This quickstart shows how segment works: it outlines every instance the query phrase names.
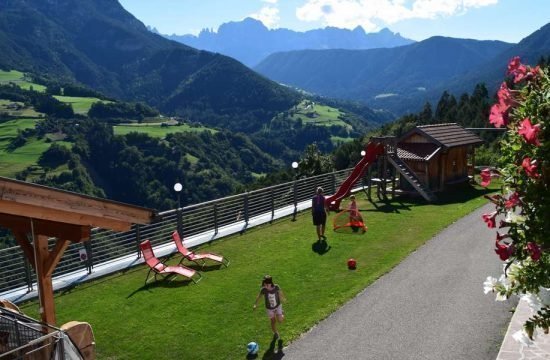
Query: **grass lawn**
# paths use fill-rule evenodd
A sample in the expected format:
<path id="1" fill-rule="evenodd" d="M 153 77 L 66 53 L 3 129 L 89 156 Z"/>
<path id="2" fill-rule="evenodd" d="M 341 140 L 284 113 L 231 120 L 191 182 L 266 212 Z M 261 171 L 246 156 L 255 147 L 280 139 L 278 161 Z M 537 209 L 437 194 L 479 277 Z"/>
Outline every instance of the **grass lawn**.
<path id="1" fill-rule="evenodd" d="M 330 138 L 332 143 L 335 144 L 340 144 L 348 142 L 353 141 L 353 138 L 348 138 L 336 136 L 331 136 Z"/>
<path id="2" fill-rule="evenodd" d="M 293 118 L 302 120 L 303 124 L 308 124 L 306 123 L 314 124 L 322 126 L 329 126 L 336 125 L 348 128 L 351 127 L 343 121 L 338 118 L 342 113 L 338 109 L 324 105 L 320 105 L 316 103 L 312 105 L 307 101 L 304 101 L 297 106 L 297 110 Z"/>
<path id="3" fill-rule="evenodd" d="M 163 126 L 159 123 L 143 123 L 141 124 L 124 124 L 113 126 L 115 135 L 125 135 L 131 132 L 138 132 L 147 133 L 150 137 L 164 138 L 167 134 L 179 132 L 198 132 L 209 131 L 212 133 L 218 132 L 216 130 L 204 127 L 191 126 L 187 124 L 168 126 Z"/>
<path id="4" fill-rule="evenodd" d="M 385 202 L 369 203 L 362 192 L 357 195 L 359 205 L 369 229 L 365 235 L 343 234 L 327 231 L 329 248 L 323 251 L 317 247 L 315 231 L 308 211 L 300 213 L 295 222 L 286 218 L 216 242 L 201 249 L 225 254 L 231 261 L 230 267 L 218 269 L 216 265 L 203 271 L 204 279 L 196 285 L 180 280 L 153 282 L 145 286 L 144 281 L 148 269 L 143 265 L 58 293 L 55 298 L 58 323 L 62 324 L 71 320 L 87 321 L 93 325 L 99 359 L 147 359 L 168 358 L 191 359 L 243 359 L 246 355 L 246 344 L 252 340 L 260 344 L 259 358 L 270 359 L 271 355 L 265 353 L 272 338 L 268 320 L 262 307 L 252 312 L 252 306 L 264 274 L 271 274 L 284 291 L 288 300 L 284 305 L 286 321 L 280 328 L 281 337 L 286 345 L 333 312 L 378 278 L 389 271 L 408 255 L 447 226 L 487 202 L 481 195 L 489 190 L 468 187 L 435 205 L 401 199 Z M 22 310 L 32 316 L 38 316 L 36 302 L 22 304 Z M 352 272 L 346 268 L 346 260 L 351 257 L 357 259 L 358 269 Z M 178 258 L 174 257 L 169 263 L 177 263 Z"/>
<path id="5" fill-rule="evenodd" d="M 41 92 L 45 92 L 46 88 L 45 86 L 39 84 L 33 83 L 26 81 L 24 73 L 15 70 L 7 71 L 0 70 L 0 84 L 4 84 L 13 83 L 24 89 L 29 90 L 31 85 L 35 91 Z"/>
<path id="6" fill-rule="evenodd" d="M 34 128 L 37 120 L 33 119 L 22 118 L 7 121 L 0 123 L 0 176 L 13 177 L 19 172 L 32 165 L 36 165 L 41 154 L 51 146 L 51 142 L 47 142 L 46 139 L 40 139 L 32 138 L 27 141 L 27 143 L 11 152 L 7 150 L 9 143 L 17 134 L 17 130 L 23 130 L 29 128 Z M 58 142 L 70 147 L 72 145 L 67 142 Z"/>
<path id="7" fill-rule="evenodd" d="M 32 165 L 36 164 L 41 154 L 48 149 L 51 144 L 46 142 L 44 138 L 40 140 L 32 141 L 16 149 L 12 152 L 5 151 L 6 142 L 0 140 L 0 174 L 3 176 L 14 178 L 17 173 Z"/>
<path id="8" fill-rule="evenodd" d="M 43 114 L 35 111 L 35 109 L 31 106 L 27 107 L 21 102 L 13 102 L 9 100 L 0 99 L 0 113 L 7 113 L 11 116 L 20 117 L 38 117 L 43 116 Z M 15 103 L 22 107 L 18 109 L 13 109 L 8 106 Z"/>
<path id="9" fill-rule="evenodd" d="M 86 115 L 94 103 L 99 101 L 104 102 L 110 102 L 106 101 L 93 97 L 82 97 L 60 96 L 56 95 L 53 97 L 62 102 L 66 103 L 71 104 L 72 108 L 75 113 L 80 114 Z"/>

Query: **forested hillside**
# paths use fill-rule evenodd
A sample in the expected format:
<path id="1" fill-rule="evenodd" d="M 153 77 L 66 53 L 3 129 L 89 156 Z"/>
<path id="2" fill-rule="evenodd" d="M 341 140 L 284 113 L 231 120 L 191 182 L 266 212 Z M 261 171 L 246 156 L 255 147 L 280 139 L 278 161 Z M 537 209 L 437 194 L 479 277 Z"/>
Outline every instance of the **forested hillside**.
<path id="1" fill-rule="evenodd" d="M 447 82 L 492 59 L 512 44 L 495 41 L 483 41 L 437 37 L 433 37 L 410 45 L 387 49 L 353 50 L 307 50 L 273 54 L 257 66 L 256 70 L 274 80 L 315 93 L 330 97 L 357 100 L 375 108 L 385 108 L 398 114 L 418 111 L 426 101 L 436 101 L 438 97 L 432 98 L 428 97 L 434 87 Z"/>
<path id="2" fill-rule="evenodd" d="M 273 54 L 257 66 L 256 70 L 274 80 L 325 96 L 357 100 L 373 108 L 383 108 L 401 115 L 419 111 L 426 101 L 435 103 L 444 91 L 456 94 L 467 92 L 478 83 L 485 83 L 490 91 L 496 91 L 508 62 L 513 56 L 520 56 L 526 63 L 535 63 L 543 56 L 550 55 L 550 23 L 516 44 L 510 44 L 497 41 L 483 41 L 437 37 L 433 37 L 417 43 L 392 49 L 297 51 Z"/>
<path id="3" fill-rule="evenodd" d="M 259 128 L 277 113 L 286 110 L 300 101 L 300 95 L 257 74 L 237 61 L 222 55 L 198 50 L 166 39 L 149 31 L 143 24 L 122 8 L 117 0 L 102 0 L 90 1 L 68 0 L 47 1 L 39 0 L 22 0 L 18 1 L 0 1 L 0 69 L 13 69 L 42 75 L 51 79 L 82 84 L 104 93 L 107 97 L 148 103 L 163 112 L 239 131 L 247 131 L 251 128 Z"/>
<path id="4" fill-rule="evenodd" d="M 179 180 L 183 185 L 182 205 L 190 204 L 230 195 L 250 187 L 258 179 L 278 170 L 288 167 L 291 162 L 299 159 L 309 144 L 316 144 L 323 152 L 330 152 L 339 144 L 356 138 L 388 119 L 387 115 L 356 104 L 328 100 L 331 106 L 323 103 L 321 98 L 306 100 L 271 117 L 260 129 L 249 119 L 243 118 L 243 128 L 251 130 L 246 134 L 187 120 L 180 117 L 164 117 L 155 109 L 142 103 L 116 101 L 86 87 L 46 79 L 40 75 L 0 71 L 0 126 L 4 132 L 0 139 L 0 176 L 14 176 L 20 179 L 87 194 L 164 210 L 176 206 L 172 185 Z M 34 78 L 43 84 L 29 82 Z M 75 112 L 73 106 L 79 106 L 79 113 Z"/>

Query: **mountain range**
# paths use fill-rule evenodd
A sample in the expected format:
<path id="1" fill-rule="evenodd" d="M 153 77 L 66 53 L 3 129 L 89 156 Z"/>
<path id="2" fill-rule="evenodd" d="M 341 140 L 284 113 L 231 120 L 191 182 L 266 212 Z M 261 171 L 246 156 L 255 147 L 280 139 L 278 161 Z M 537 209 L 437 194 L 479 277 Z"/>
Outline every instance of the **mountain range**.
<path id="1" fill-rule="evenodd" d="M 383 108 L 398 114 L 419 111 L 426 101 L 435 102 L 445 90 L 458 94 L 471 91 L 477 83 L 486 83 L 490 92 L 494 91 L 504 75 L 507 62 L 514 56 L 520 56 L 524 62 L 534 64 L 543 56 L 550 55 L 550 23 L 516 44 L 505 43 L 500 41 L 485 41 L 449 38 L 437 36 L 409 45 L 388 49 L 350 50 L 308 50 L 294 51 L 272 54 L 253 69 L 278 82 L 325 96 L 359 101 L 373 108 Z"/>
<path id="2" fill-rule="evenodd" d="M 247 18 L 238 22 L 230 22 L 222 24 L 215 33 L 212 29 L 203 29 L 198 36 L 190 35 L 162 35 L 168 38 L 195 48 L 220 53 L 234 58 L 246 65 L 252 67 L 271 54 L 285 51 L 309 49 L 360 49 L 387 48 L 411 44 L 415 41 L 402 37 L 399 33 L 394 33 L 385 28 L 376 33 L 366 33 L 363 28 L 359 26 L 352 30 L 330 27 L 299 32 L 283 28 L 269 30 L 261 21 L 251 18 Z"/>
<path id="3" fill-rule="evenodd" d="M 0 68 L 43 74 L 64 81 L 80 83 L 119 99 L 145 102 L 167 113 L 191 117 L 195 120 L 231 129 L 245 131 L 248 125 L 271 119 L 278 112 L 286 110 L 299 102 L 299 94 L 260 75 L 233 59 L 226 56 L 192 48 L 152 33 L 138 20 L 121 6 L 117 0 L 97 0 L 91 1 L 69 0 L 0 0 Z"/>

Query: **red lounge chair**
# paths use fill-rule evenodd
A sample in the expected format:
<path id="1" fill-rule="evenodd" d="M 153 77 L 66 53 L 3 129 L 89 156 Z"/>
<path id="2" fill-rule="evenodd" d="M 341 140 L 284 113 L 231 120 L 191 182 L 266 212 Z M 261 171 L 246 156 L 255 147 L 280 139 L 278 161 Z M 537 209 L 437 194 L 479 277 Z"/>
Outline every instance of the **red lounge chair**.
<path id="1" fill-rule="evenodd" d="M 204 267 L 206 259 L 214 261 L 220 263 L 226 267 L 229 265 L 230 261 L 226 258 L 224 256 L 213 253 L 195 253 L 189 250 L 184 246 L 182 241 L 177 230 L 173 232 L 172 237 L 176 245 L 178 252 L 184 257 L 180 260 L 180 264 L 186 259 L 193 262 L 202 267 Z"/>
<path id="2" fill-rule="evenodd" d="M 184 266 L 179 264 L 175 266 L 167 266 L 157 258 L 154 254 L 151 244 L 149 240 L 144 240 L 140 245 L 141 250 L 144 257 L 145 263 L 150 267 L 145 283 L 146 285 L 152 270 L 156 281 L 158 275 L 164 279 L 172 275 L 180 275 L 190 279 L 195 283 L 196 283 L 202 279 L 202 275 L 195 270 Z M 199 276 L 197 280 L 195 280 L 195 275 Z"/>

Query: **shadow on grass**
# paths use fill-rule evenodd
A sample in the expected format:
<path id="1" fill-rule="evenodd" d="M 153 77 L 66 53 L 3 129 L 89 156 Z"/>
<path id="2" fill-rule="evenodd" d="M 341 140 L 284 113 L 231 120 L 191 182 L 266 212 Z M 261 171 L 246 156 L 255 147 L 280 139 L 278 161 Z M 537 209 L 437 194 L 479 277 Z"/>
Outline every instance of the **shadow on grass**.
<path id="1" fill-rule="evenodd" d="M 329 246 L 326 240 L 319 240 L 314 242 L 313 242 L 311 247 L 313 252 L 318 253 L 316 254 L 322 255 L 326 254 L 331 248 L 330 244 Z"/>
<path id="2" fill-rule="evenodd" d="M 75 282 L 67 286 L 62 289 L 55 291 L 55 296 L 62 296 L 67 295 L 71 293 L 84 290 L 103 284 L 103 283 L 115 281 L 115 280 L 128 274 L 144 271 L 143 267 L 138 265 L 132 267 L 120 270 L 115 273 L 107 273 L 95 278 L 91 281 L 83 282 Z M 29 303 L 33 303 L 34 300 L 30 300 Z"/>
<path id="3" fill-rule="evenodd" d="M 411 206 L 417 206 L 421 203 L 415 204 L 417 203 L 412 203 L 406 204 L 400 201 L 391 200 L 387 199 L 388 200 L 384 200 L 376 202 L 371 202 L 375 209 L 359 209 L 359 211 L 363 211 L 365 212 L 372 211 L 388 213 L 399 213 L 404 210 L 409 211 L 411 210 Z"/>
<path id="4" fill-rule="evenodd" d="M 446 191 L 438 194 L 438 199 L 437 203 L 442 204 L 463 203 L 473 199 L 481 197 L 484 195 L 489 194 L 495 192 L 495 189 L 480 188 L 479 186 L 475 186 L 465 183 L 467 184 L 458 185 L 451 187 Z"/>
<path id="5" fill-rule="evenodd" d="M 142 291 L 148 291 L 154 288 L 177 288 L 189 286 L 192 282 L 192 280 L 186 280 L 182 279 L 175 281 L 173 276 L 165 279 L 160 279 L 146 284 L 135 290 L 127 296 L 127 299 Z"/>
<path id="6" fill-rule="evenodd" d="M 436 205 L 446 205 L 456 203 L 464 203 L 495 191 L 494 189 L 481 188 L 477 186 L 466 183 L 446 188 L 445 192 L 436 193 L 437 197 Z M 405 195 L 399 195 L 394 199 L 388 199 L 376 201 L 370 201 L 374 209 L 359 209 L 363 212 L 367 212 L 378 211 L 388 213 L 400 213 L 401 210 L 410 211 L 412 207 L 424 205 L 431 205 L 419 196 Z"/>
<path id="7" fill-rule="evenodd" d="M 262 356 L 262 360 L 276 360 L 284 358 L 283 347 L 283 340 L 279 338 L 279 339 L 273 337 L 269 347 Z M 257 354 L 251 355 L 253 354 L 248 354 L 246 357 L 247 360 L 255 359 L 259 358 Z"/>
<path id="8" fill-rule="evenodd" d="M 185 266 L 201 272 L 207 272 L 221 270 L 225 268 L 222 264 L 214 264 L 202 266 L 198 264 L 191 262 L 182 262 L 181 264 Z"/>

